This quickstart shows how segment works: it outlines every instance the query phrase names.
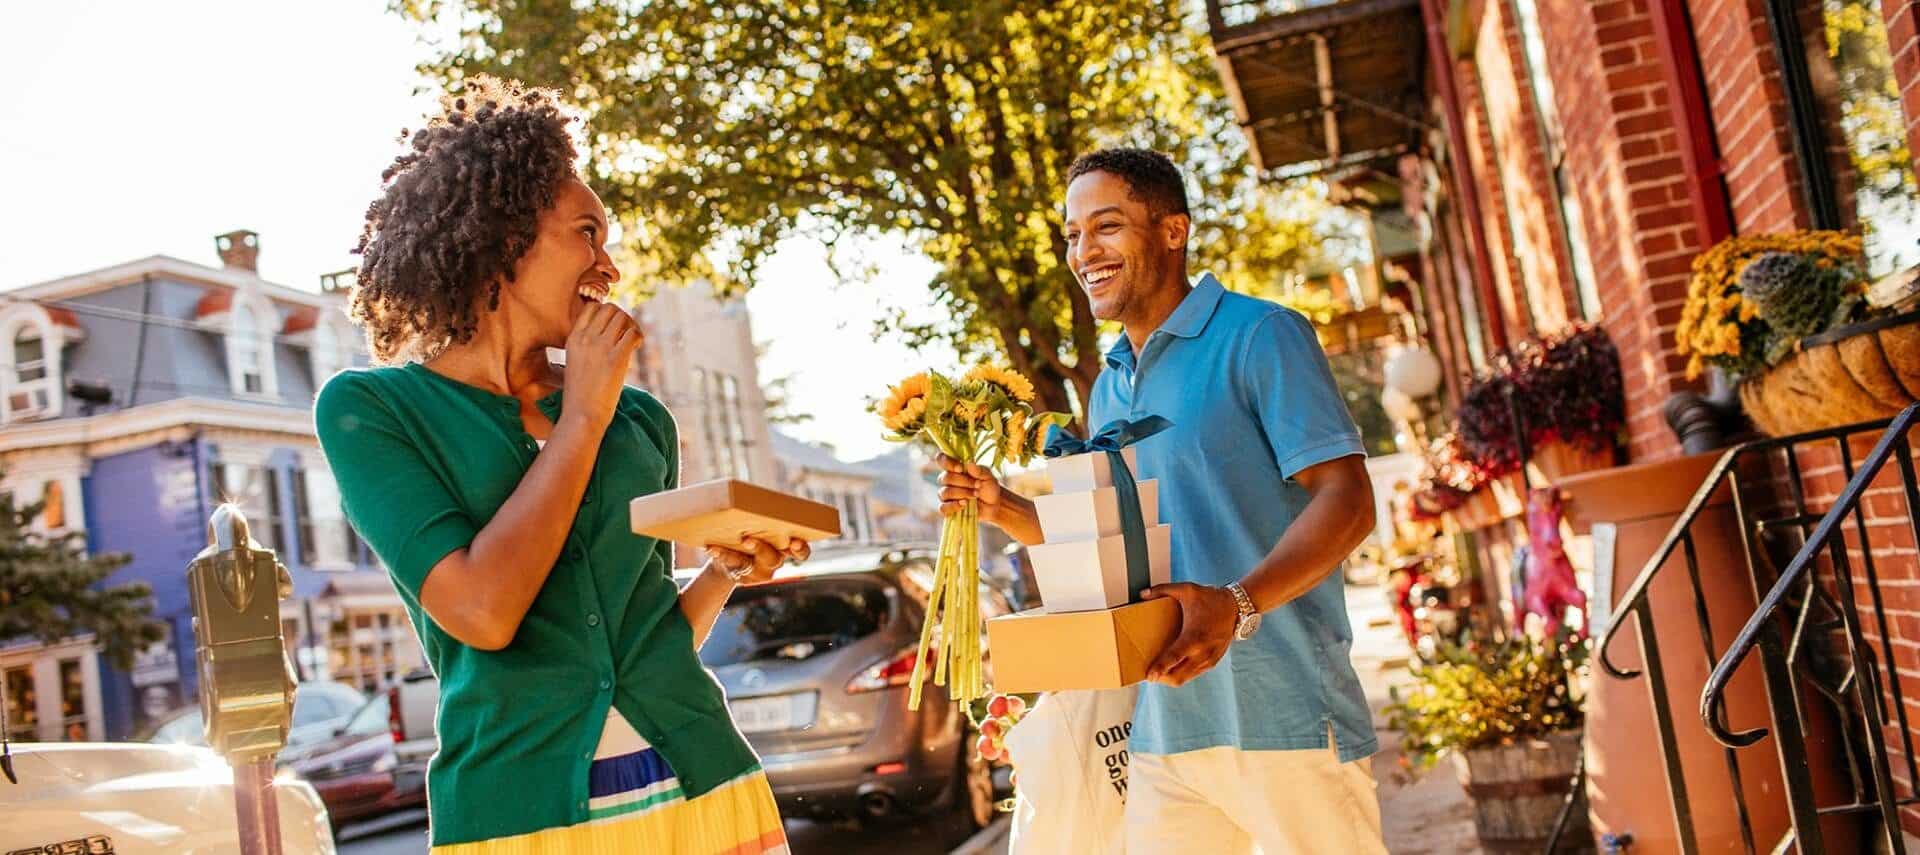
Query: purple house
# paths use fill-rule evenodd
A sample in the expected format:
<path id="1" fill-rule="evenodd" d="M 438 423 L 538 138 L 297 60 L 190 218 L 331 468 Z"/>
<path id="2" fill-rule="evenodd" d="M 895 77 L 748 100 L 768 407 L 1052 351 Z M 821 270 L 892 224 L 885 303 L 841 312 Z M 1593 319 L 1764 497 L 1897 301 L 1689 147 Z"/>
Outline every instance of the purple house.
<path id="1" fill-rule="evenodd" d="M 185 568 L 206 542 L 206 521 L 215 503 L 231 499 L 247 510 L 256 540 L 278 552 L 294 578 L 294 596 L 283 604 L 282 626 L 303 680 L 332 679 L 369 691 L 420 665 L 422 656 L 386 576 L 343 519 L 339 498 L 314 436 L 310 406 L 320 384 L 337 370 L 366 361 L 362 338 L 343 313 L 348 276 L 336 274 L 311 291 L 267 282 L 257 275 L 258 236 L 242 230 L 216 238 L 224 266 L 217 269 L 160 255 L 0 293 L 0 428 L 0 487 L 24 501 L 47 500 L 38 528 L 82 530 L 92 552 L 129 552 L 134 560 L 114 578 L 151 584 L 156 614 L 170 629 L 168 640 L 148 650 L 131 671 L 116 671 L 101 660 L 90 637 L 48 646 L 27 638 L 0 642 L 0 682 L 15 738 L 120 740 L 198 696 Z"/>

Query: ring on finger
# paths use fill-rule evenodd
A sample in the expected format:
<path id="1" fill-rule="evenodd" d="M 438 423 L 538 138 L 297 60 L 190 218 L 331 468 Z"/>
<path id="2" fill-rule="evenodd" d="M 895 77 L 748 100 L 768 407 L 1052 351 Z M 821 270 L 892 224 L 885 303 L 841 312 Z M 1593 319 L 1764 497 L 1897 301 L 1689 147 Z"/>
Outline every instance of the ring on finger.
<path id="1" fill-rule="evenodd" d="M 754 571 L 754 565 L 750 563 L 737 568 L 730 566 L 723 565 L 726 573 L 729 578 L 735 581 L 739 581 L 748 577 Z"/>

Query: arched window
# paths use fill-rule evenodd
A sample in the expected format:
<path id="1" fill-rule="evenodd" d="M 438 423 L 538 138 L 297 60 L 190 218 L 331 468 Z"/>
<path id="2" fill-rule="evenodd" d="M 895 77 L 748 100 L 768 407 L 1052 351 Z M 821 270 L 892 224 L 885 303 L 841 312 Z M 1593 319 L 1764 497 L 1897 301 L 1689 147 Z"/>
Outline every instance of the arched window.
<path id="1" fill-rule="evenodd" d="M 0 365 L 0 421 L 11 422 L 57 416 L 62 405 L 60 360 L 61 348 L 69 339 L 43 308 L 32 305 L 19 305 L 0 315 L 0 341 L 4 341 L 4 365 Z"/>
<path id="2" fill-rule="evenodd" d="M 353 366 L 356 352 L 356 331 L 340 312 L 322 309 L 320 318 L 309 335 L 310 355 L 315 387 L 322 385 L 335 373 Z"/>
<path id="3" fill-rule="evenodd" d="M 203 321 L 212 321 L 224 334 L 231 391 L 238 397 L 274 398 L 279 394 L 274 353 L 274 338 L 280 327 L 278 314 L 271 303 L 259 294 L 243 290 L 232 297 L 230 305 L 222 312 L 224 324 L 216 317 L 203 317 Z"/>

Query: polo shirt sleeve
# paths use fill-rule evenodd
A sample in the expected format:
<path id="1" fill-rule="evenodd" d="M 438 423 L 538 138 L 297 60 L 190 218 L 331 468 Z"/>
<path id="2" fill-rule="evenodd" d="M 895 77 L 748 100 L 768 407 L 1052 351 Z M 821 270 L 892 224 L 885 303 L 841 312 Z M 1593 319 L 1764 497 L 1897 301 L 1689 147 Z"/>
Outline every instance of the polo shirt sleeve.
<path id="1" fill-rule="evenodd" d="M 1302 470 L 1333 459 L 1366 453 L 1361 438 L 1331 373 L 1329 363 L 1308 320 L 1295 311 L 1281 307 L 1253 325 L 1241 354 L 1241 366 L 1236 375 L 1245 401 L 1257 419 L 1284 477 L 1291 478 Z"/>
<path id="2" fill-rule="evenodd" d="M 431 569 L 447 555 L 472 543 L 480 527 L 466 514 L 424 456 L 390 405 L 379 395 L 370 376 L 347 371 L 332 378 L 318 395 L 315 406 L 316 431 L 324 454 L 337 482 L 347 520 L 386 565 L 393 580 L 412 601 L 418 604 L 420 590 Z"/>

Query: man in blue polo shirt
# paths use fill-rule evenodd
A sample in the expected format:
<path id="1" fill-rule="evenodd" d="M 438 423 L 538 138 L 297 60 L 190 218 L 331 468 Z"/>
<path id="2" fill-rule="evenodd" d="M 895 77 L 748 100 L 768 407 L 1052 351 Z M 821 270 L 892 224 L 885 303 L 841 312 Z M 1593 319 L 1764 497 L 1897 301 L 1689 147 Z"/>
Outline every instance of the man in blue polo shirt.
<path id="1" fill-rule="evenodd" d="M 1083 155 L 1070 167 L 1065 220 L 1068 263 L 1099 319 L 1118 321 L 1125 330 L 1109 350 L 1091 396 L 1088 424 L 1163 415 L 1174 426 L 1137 444 L 1138 477 L 1159 481 L 1160 518 L 1172 524 L 1172 579 L 1145 595 L 1175 599 L 1183 609 L 1181 633 L 1153 664 L 1137 698 L 1125 823 L 1128 853 L 1384 853 L 1375 788 L 1367 759 L 1377 747 L 1365 698 L 1350 660 L 1351 633 L 1338 566 L 1373 527 L 1373 501 L 1360 440 L 1310 323 L 1291 309 L 1227 291 L 1209 274 L 1189 283 L 1185 263 L 1190 221 L 1181 174 L 1166 155 L 1135 149 L 1110 149 Z M 988 471 L 943 459 L 943 510 L 975 498 L 982 518 L 1029 545 L 1045 539 L 1031 501 L 1001 488 Z"/>

